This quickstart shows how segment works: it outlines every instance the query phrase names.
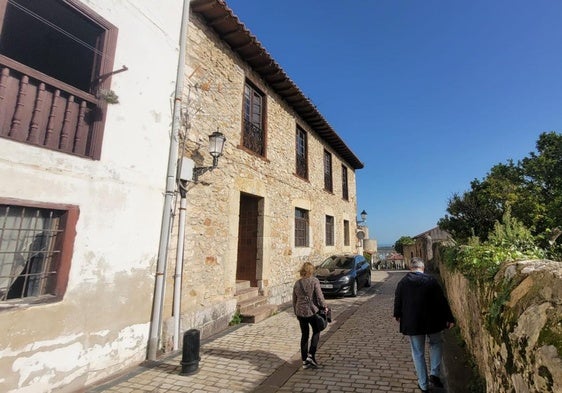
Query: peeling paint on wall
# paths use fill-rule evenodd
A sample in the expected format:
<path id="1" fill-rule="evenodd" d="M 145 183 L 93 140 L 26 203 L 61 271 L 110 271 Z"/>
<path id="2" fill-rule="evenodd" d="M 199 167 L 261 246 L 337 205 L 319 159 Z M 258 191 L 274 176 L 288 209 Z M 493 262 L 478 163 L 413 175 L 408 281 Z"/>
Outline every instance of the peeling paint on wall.
<path id="1" fill-rule="evenodd" d="M 86 380 L 90 379 L 88 375 L 95 376 L 93 380 L 108 376 L 118 371 L 123 363 L 138 362 L 143 361 L 145 354 L 145 344 L 148 338 L 148 324 L 140 324 L 123 328 L 118 334 L 116 338 L 103 344 L 89 345 L 88 335 L 74 335 L 43 343 L 37 347 L 27 346 L 25 350 L 19 351 L 12 349 L 1 351 L 2 363 L 13 361 L 11 368 L 11 379 L 17 379 L 16 389 L 1 391 L 18 392 L 26 391 L 35 392 L 46 392 L 55 388 L 67 386 L 78 378 L 86 376 Z M 106 337 L 108 331 L 92 332 L 89 336 Z M 0 383 L 7 382 L 5 377 Z"/>

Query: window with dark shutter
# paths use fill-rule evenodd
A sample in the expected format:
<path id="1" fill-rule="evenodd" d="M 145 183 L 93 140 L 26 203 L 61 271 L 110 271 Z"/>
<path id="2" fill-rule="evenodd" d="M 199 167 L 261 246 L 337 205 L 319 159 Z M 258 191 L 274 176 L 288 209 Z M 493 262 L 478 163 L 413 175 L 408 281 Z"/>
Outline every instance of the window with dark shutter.
<path id="1" fill-rule="evenodd" d="M 349 200 L 348 183 L 348 171 L 346 166 L 342 164 L 342 198 L 345 200 Z"/>
<path id="2" fill-rule="evenodd" d="M 324 150 L 324 186 L 325 190 L 329 192 L 333 192 L 332 166 L 332 156 L 328 151 Z"/>
<path id="3" fill-rule="evenodd" d="M 304 209 L 295 208 L 295 247 L 309 247 L 309 218 L 308 211 Z"/>
<path id="4" fill-rule="evenodd" d="M 349 246 L 350 244 L 350 225 L 348 220 L 344 220 L 343 222 L 344 240 L 344 246 Z"/>
<path id="5" fill-rule="evenodd" d="M 307 143 L 307 133 L 301 129 L 302 128 L 297 127 L 296 132 L 296 174 L 300 177 L 304 179 L 308 179 L 308 163 L 307 156 L 308 158 Z"/>
<path id="6" fill-rule="evenodd" d="M 333 216 L 329 216 L 327 215 L 326 217 L 325 228 L 326 246 L 333 246 L 334 244 L 334 218 Z"/>

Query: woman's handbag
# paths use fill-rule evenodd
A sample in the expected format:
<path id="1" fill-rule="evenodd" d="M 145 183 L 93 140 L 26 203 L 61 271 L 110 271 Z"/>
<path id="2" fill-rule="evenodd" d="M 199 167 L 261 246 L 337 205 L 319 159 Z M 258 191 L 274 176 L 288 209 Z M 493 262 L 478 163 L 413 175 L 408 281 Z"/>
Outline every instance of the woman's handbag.
<path id="1" fill-rule="evenodd" d="M 317 312 L 313 315 L 314 319 L 314 322 L 319 332 L 323 330 L 327 327 L 328 323 L 326 311 L 322 308 L 319 308 L 318 312 Z M 305 297 L 308 302 L 309 306 L 312 311 L 314 311 L 314 307 L 313 309 L 312 304 L 311 298 L 307 295 L 303 285 L 302 281 L 299 281 L 301 288 L 305 294 Z"/>
<path id="2" fill-rule="evenodd" d="M 320 309 L 314 316 L 316 321 L 316 327 L 317 325 L 319 331 L 321 331 L 325 329 L 326 328 L 328 324 L 327 317 L 326 313 L 324 309 Z"/>

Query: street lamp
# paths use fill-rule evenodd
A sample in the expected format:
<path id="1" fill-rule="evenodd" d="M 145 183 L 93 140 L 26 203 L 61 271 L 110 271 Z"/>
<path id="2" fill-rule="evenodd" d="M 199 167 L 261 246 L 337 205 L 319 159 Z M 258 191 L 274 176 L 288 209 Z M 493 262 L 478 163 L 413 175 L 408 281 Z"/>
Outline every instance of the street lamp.
<path id="1" fill-rule="evenodd" d="M 222 155 L 224 146 L 226 139 L 224 135 L 217 130 L 209 136 L 209 152 L 213 158 L 213 162 L 212 166 L 202 167 L 197 167 L 193 168 L 193 180 L 197 181 L 200 176 L 208 171 L 210 171 L 217 167 L 219 157 Z"/>
<path id="2" fill-rule="evenodd" d="M 366 223 L 367 215 L 368 215 L 366 211 L 364 210 L 360 213 L 361 219 L 362 220 L 358 220 L 357 223 L 359 225 Z"/>
<path id="3" fill-rule="evenodd" d="M 367 229 L 365 225 L 367 216 L 367 212 L 364 209 L 360 214 L 361 220 L 357 220 L 356 223 L 357 223 L 357 227 L 356 236 L 358 240 L 358 245 L 357 250 L 358 254 L 363 255 L 363 251 L 364 240 L 366 236 L 366 232 L 365 234 L 366 229 Z"/>

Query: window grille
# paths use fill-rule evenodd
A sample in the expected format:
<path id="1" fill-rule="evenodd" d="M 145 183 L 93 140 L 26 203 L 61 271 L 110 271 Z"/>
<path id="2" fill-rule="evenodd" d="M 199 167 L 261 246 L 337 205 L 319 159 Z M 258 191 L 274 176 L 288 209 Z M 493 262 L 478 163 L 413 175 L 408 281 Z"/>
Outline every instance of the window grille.
<path id="1" fill-rule="evenodd" d="M 66 212 L 56 210 L 6 205 L 1 204 L 0 209 L 0 301 L 37 297 L 50 294 L 55 295 L 58 270 L 62 242 L 60 238 L 64 230 L 62 217 Z"/>

